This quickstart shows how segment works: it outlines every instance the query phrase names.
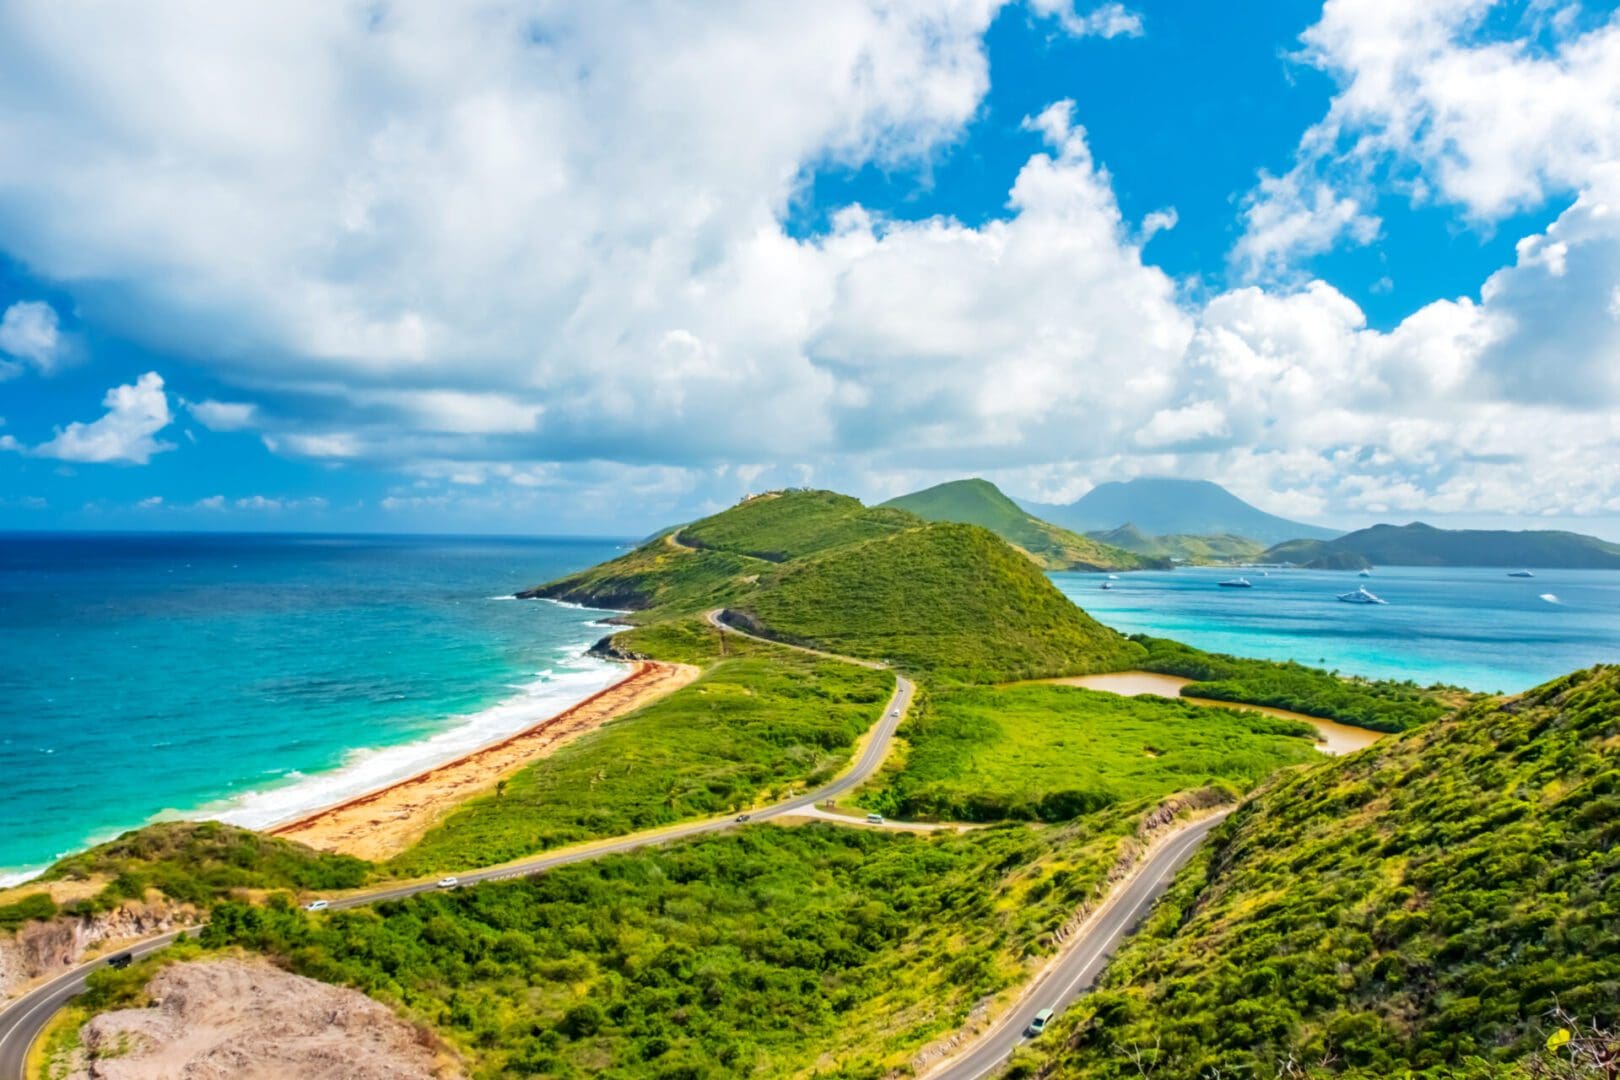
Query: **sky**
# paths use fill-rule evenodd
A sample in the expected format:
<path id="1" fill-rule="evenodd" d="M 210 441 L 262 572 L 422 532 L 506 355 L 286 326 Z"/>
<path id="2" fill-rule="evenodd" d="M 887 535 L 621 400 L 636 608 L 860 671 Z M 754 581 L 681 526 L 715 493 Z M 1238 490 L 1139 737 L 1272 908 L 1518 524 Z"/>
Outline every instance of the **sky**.
<path id="1" fill-rule="evenodd" d="M 974 474 L 1025 500 L 1070 501 L 1102 481 L 1164 475 L 1213 479 L 1270 511 L 1346 529 L 1379 521 L 1577 529 L 1620 539 L 1620 25 L 1614 4 L 1557 0 L 1250 0 L 1242 5 L 1076 0 L 830 0 L 791 2 L 300 2 L 255 7 L 166 0 L 134 5 L 15 0 L 0 7 L 0 529 L 208 529 L 637 535 L 773 487 L 813 485 L 875 499 Z"/>

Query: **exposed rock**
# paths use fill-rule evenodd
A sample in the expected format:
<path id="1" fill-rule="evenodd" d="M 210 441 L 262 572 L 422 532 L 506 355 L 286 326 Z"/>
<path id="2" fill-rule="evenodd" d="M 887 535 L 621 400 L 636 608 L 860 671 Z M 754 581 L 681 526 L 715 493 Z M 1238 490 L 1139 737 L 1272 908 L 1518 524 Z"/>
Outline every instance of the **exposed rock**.
<path id="1" fill-rule="evenodd" d="M 0 936 L 0 1001 L 6 1000 L 39 977 L 74 967 L 84 960 L 87 951 L 100 944 L 141 938 L 197 924 L 196 910 L 186 905 L 172 905 L 158 898 L 142 902 L 128 902 L 111 911 L 91 916 L 58 916 L 46 921 L 25 924 L 12 936 Z"/>
<path id="2" fill-rule="evenodd" d="M 285 1080 L 434 1080 L 463 1074 L 442 1055 L 435 1038 L 358 991 L 336 987 L 279 970 L 259 960 L 221 959 L 178 963 L 163 969 L 148 984 L 153 1006 L 105 1013 L 86 1023 L 70 1080 Z"/>

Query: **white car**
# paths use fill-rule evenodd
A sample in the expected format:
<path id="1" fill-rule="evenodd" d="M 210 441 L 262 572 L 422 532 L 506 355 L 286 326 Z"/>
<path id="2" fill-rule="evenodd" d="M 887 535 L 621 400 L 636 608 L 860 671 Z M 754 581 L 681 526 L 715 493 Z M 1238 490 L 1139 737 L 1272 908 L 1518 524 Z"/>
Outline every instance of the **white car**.
<path id="1" fill-rule="evenodd" d="M 319 899 L 306 904 L 303 908 L 307 911 L 313 912 L 325 910 L 329 907 L 329 901 L 323 899 Z"/>
<path id="2" fill-rule="evenodd" d="M 452 876 L 440 879 L 437 883 L 437 887 L 444 889 L 455 889 L 459 884 L 458 878 Z"/>
<path id="3" fill-rule="evenodd" d="M 875 813 L 869 813 L 865 819 L 868 824 L 879 825 L 884 824 L 884 818 L 881 814 Z"/>

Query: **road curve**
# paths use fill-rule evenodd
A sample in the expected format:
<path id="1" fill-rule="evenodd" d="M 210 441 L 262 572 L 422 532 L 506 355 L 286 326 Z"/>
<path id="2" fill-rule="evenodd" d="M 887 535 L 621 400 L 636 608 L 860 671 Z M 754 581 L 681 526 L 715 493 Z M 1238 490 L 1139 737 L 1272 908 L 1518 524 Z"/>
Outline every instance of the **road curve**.
<path id="1" fill-rule="evenodd" d="M 1025 989 L 1016 1003 L 995 1025 L 963 1050 L 921 1074 L 921 1080 L 980 1080 L 1000 1072 L 1017 1046 L 1029 1041 L 1024 1033 L 1037 1012 L 1048 1007 L 1059 1013 L 1090 989 L 1118 946 L 1141 921 L 1168 887 L 1176 871 L 1186 863 L 1211 830 L 1225 818 L 1226 811 L 1186 826 L 1151 854 L 1133 877 L 1115 891 L 1081 936 L 1067 943 L 1059 959 Z"/>
<path id="2" fill-rule="evenodd" d="M 0 1012 L 0 1080 L 26 1080 L 26 1059 L 32 1043 L 60 1008 L 85 989 L 87 975 L 106 964 L 106 956 L 73 969 L 34 989 Z M 533 876 L 569 864 L 738 827 L 734 816 L 699 820 L 458 875 L 460 885 Z M 895 731 L 911 705 L 915 686 L 897 673 L 895 689 L 852 766 L 826 785 L 748 814 L 751 823 L 788 815 L 839 795 L 859 785 L 883 763 Z M 330 911 L 351 908 L 436 890 L 433 882 L 418 882 L 356 893 L 330 902 Z M 170 944 L 185 931 L 177 931 L 144 940 L 121 951 L 138 957 Z M 719 622 L 717 611 L 711 621 L 727 632 L 753 636 Z M 852 661 L 867 666 L 877 666 L 868 661 Z"/>

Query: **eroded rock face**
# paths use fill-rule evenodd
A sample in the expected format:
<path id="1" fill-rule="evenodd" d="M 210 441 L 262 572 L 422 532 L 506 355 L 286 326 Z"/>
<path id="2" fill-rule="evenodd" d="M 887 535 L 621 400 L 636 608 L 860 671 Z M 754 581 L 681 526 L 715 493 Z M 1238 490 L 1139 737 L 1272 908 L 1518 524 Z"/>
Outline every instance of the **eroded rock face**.
<path id="1" fill-rule="evenodd" d="M 128 903 L 114 910 L 93 916 L 59 916 L 47 921 L 24 924 L 13 936 L 0 935 L 0 1002 L 4 1002 L 38 977 L 66 970 L 79 964 L 91 947 L 105 943 L 145 937 L 196 924 L 197 916 L 191 907 L 148 901 Z"/>
<path id="2" fill-rule="evenodd" d="M 434 1039 L 359 991 L 335 987 L 276 969 L 263 961 L 212 959 L 177 963 L 160 971 L 149 985 L 152 1007 L 106 1013 L 91 1019 L 82 1032 L 82 1047 L 68 1080 L 287 1080 L 441 1080 L 462 1074 L 439 1053 Z"/>

